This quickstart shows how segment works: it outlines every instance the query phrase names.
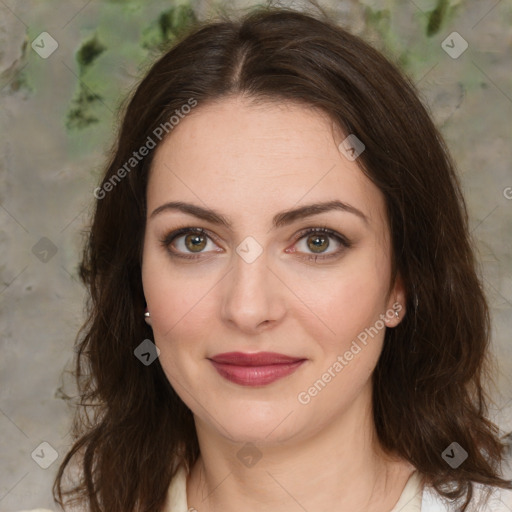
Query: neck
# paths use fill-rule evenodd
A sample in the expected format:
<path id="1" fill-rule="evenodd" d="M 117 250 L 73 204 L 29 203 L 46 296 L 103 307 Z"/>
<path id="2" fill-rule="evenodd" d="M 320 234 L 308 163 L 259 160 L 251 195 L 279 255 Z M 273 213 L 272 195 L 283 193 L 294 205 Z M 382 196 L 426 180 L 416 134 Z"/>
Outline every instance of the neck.
<path id="1" fill-rule="evenodd" d="M 305 510 L 367 512 L 391 510 L 397 501 L 414 467 L 404 460 L 387 456 L 376 440 L 372 417 L 368 410 L 355 404 L 342 416 L 320 430 L 296 435 L 292 438 L 278 439 L 272 442 L 236 443 L 218 434 L 217 430 L 195 418 L 201 454 L 191 471 L 187 483 L 187 505 L 203 512 L 227 512 L 243 510 L 247 512 Z M 287 421 L 293 421 L 292 413 Z"/>

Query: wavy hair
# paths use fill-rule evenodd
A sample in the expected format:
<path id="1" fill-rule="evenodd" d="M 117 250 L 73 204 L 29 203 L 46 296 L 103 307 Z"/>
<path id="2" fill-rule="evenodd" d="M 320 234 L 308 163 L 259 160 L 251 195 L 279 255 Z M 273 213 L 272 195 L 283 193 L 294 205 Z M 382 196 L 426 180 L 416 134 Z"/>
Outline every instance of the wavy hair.
<path id="1" fill-rule="evenodd" d="M 485 389 L 494 362 L 490 357 L 490 317 L 469 233 L 467 210 L 454 164 L 412 81 L 377 50 L 324 17 L 281 8 L 259 8 L 236 20 L 225 17 L 195 24 L 156 60 L 126 103 L 120 129 L 98 191 L 92 222 L 78 271 L 88 291 L 87 319 L 77 335 L 75 372 L 80 398 L 73 425 L 73 445 L 61 464 L 52 489 L 57 503 L 86 502 L 90 512 L 154 512 L 162 509 L 169 486 L 181 462 L 191 469 L 200 452 L 192 414 L 171 386 L 158 360 L 146 367 L 134 355 L 134 349 L 153 333 L 143 320 L 145 305 L 141 275 L 141 259 L 146 216 L 146 186 L 154 150 L 132 162 L 135 152 L 193 98 L 200 105 L 232 95 L 243 95 L 255 101 L 289 101 L 316 108 L 328 114 L 345 134 L 354 134 L 366 145 L 357 162 L 362 172 L 381 190 L 385 198 L 392 244 L 392 272 L 402 278 L 407 293 L 407 313 L 398 327 L 386 330 L 382 352 L 373 375 L 373 419 L 382 448 L 410 462 L 436 491 L 451 500 L 465 499 L 459 510 L 465 511 L 473 496 L 473 482 L 512 489 L 512 482 L 500 477 L 506 444 L 499 437 L 499 428 L 487 418 L 490 396 Z M 454 440 L 468 452 L 468 457 L 458 468 L 451 468 L 441 454 Z M 68 489 L 64 489 L 64 476 L 76 460 L 80 478 Z"/>

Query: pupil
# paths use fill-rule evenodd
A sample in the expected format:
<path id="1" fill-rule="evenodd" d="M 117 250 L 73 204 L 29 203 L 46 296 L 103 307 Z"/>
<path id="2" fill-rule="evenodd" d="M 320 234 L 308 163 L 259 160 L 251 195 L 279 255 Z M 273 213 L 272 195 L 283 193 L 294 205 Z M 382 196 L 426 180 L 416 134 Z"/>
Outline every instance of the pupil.
<path id="1" fill-rule="evenodd" d="M 186 241 L 192 243 L 192 246 L 188 248 L 194 250 L 204 248 L 204 237 L 201 236 L 203 235 L 190 235 L 186 237 Z"/>
<path id="2" fill-rule="evenodd" d="M 309 239 L 313 241 L 313 245 L 312 250 L 316 252 L 320 252 L 322 251 L 317 249 L 322 249 L 321 245 L 326 243 L 326 237 L 319 235 L 315 235 Z M 324 249 L 327 247 L 323 247 Z"/>

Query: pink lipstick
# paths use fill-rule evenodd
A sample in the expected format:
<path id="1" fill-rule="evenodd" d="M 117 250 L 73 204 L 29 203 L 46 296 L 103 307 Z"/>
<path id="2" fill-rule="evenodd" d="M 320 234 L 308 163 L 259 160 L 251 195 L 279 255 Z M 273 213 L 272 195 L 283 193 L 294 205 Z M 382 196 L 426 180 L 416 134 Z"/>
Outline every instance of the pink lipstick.
<path id="1" fill-rule="evenodd" d="M 269 384 L 294 372 L 306 359 L 288 356 L 281 354 L 270 352 L 249 353 L 235 352 L 214 355 L 210 360 L 215 368 L 221 376 L 230 381 L 240 385 L 249 386 L 261 386 Z"/>

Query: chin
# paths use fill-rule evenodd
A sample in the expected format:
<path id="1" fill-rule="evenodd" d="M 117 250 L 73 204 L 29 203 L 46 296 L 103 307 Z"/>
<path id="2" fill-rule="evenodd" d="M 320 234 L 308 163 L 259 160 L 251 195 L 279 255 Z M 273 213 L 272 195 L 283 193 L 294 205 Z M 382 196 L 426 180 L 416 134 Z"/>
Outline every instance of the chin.
<path id="1" fill-rule="evenodd" d="M 282 443 L 298 434 L 297 429 L 298 427 L 297 418 L 291 418 L 295 416 L 290 409 L 251 405 L 248 404 L 244 407 L 238 407 L 230 413 L 217 418 L 218 422 L 226 429 L 219 429 L 220 433 L 225 437 L 236 443 L 249 443 L 259 444 Z M 218 428 L 218 424 L 214 425 Z"/>

